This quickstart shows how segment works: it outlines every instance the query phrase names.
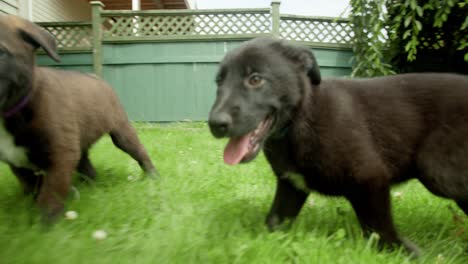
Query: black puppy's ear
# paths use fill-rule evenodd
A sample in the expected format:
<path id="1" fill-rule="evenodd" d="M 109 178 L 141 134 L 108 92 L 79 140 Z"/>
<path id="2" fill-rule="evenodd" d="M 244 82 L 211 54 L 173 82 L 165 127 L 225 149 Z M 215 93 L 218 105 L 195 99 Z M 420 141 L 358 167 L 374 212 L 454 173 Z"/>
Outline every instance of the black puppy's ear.
<path id="1" fill-rule="evenodd" d="M 18 32 L 23 39 L 25 41 L 32 45 L 34 49 L 42 47 L 49 57 L 50 57 L 57 62 L 60 62 L 60 58 L 57 52 L 57 47 L 56 42 L 53 36 L 48 32 L 39 26 L 29 21 L 17 17 L 20 23 L 16 23 Z"/>
<path id="2" fill-rule="evenodd" d="M 289 44 L 285 41 L 278 41 L 275 46 L 277 46 L 285 57 L 289 59 L 300 67 L 306 72 L 312 84 L 317 85 L 321 83 L 321 76 L 319 66 L 314 55 L 309 48 Z"/>

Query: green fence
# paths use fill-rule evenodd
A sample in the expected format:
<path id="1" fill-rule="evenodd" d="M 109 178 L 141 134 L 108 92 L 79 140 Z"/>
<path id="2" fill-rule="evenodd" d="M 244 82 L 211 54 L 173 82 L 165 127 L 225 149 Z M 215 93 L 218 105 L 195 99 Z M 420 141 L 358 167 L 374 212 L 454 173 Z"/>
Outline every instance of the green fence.
<path id="1" fill-rule="evenodd" d="M 101 2 L 93 2 L 93 21 L 89 23 L 41 23 L 42 26 L 56 37 L 60 50 L 62 59 L 62 63 L 54 63 L 43 54 L 38 55 L 38 63 L 42 65 L 95 73 L 102 76 L 115 88 L 131 119 L 137 121 L 161 121 L 206 120 L 215 95 L 215 87 L 214 78 L 218 64 L 226 52 L 234 48 L 247 39 L 263 36 L 275 36 L 308 45 L 314 52 L 321 67 L 323 77 L 349 75 L 351 51 L 350 44 L 352 31 L 347 20 L 339 19 L 296 16 L 279 14 L 279 2 L 272 2 L 272 9 L 200 10 L 190 10 L 112 11 L 102 10 Z"/>

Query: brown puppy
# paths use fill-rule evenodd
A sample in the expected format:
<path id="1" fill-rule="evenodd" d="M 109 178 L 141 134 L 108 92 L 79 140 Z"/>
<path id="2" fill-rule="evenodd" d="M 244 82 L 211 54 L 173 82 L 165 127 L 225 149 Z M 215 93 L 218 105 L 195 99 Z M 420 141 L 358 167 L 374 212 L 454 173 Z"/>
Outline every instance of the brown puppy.
<path id="1" fill-rule="evenodd" d="M 225 162 L 229 164 L 252 161 L 262 147 L 277 178 L 277 189 L 271 210 L 266 220 L 268 225 L 272 229 L 288 218 L 295 219 L 310 191 L 314 190 L 326 194 L 346 197 L 353 207 L 363 229 L 377 232 L 383 241 L 390 244 L 403 245 L 412 253 L 418 254 L 417 246 L 399 236 L 393 224 L 390 201 L 390 185 L 416 177 L 434 194 L 455 200 L 462 210 L 468 214 L 468 77 L 454 74 L 408 74 L 366 79 L 333 79 L 321 80 L 319 68 L 312 53 L 306 48 L 294 46 L 282 41 L 269 39 L 256 39 L 245 43 L 227 54 L 221 63 L 216 81 L 218 85 L 217 97 L 211 111 L 209 125 L 214 136 L 231 138 L 225 150 Z"/>
<path id="2" fill-rule="evenodd" d="M 26 193 L 33 193 L 37 190 L 37 202 L 42 210 L 45 220 L 53 218 L 62 212 L 71 181 L 72 174 L 75 169 L 90 178 L 95 178 L 95 171 L 88 158 L 88 149 L 104 134 L 109 133 L 115 145 L 133 157 L 149 175 L 155 175 L 156 171 L 144 148 L 138 139 L 135 130 L 131 125 L 124 110 L 112 88 L 102 80 L 92 75 L 39 67 L 35 66 L 35 50 L 41 46 L 51 58 L 58 61 L 55 41 L 51 35 L 33 23 L 14 16 L 1 16 L 0 21 L 0 109 L 4 115 L 0 118 L 0 159 L 8 164 L 23 186 Z"/>

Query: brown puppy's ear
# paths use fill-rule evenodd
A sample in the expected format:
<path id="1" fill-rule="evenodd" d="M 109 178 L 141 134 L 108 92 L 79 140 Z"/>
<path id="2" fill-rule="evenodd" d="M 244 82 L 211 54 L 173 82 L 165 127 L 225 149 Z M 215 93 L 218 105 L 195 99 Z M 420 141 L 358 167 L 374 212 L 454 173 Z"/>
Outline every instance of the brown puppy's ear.
<path id="1" fill-rule="evenodd" d="M 17 29 L 20 35 L 23 39 L 25 41 L 32 45 L 36 49 L 42 47 L 47 54 L 54 60 L 57 62 L 60 62 L 60 58 L 57 52 L 57 47 L 56 42 L 53 36 L 48 32 L 37 25 L 29 21 L 22 19 L 21 24 L 20 22 Z"/>
<path id="2" fill-rule="evenodd" d="M 285 41 L 279 41 L 275 43 L 277 43 L 280 48 L 283 55 L 288 58 L 293 62 L 300 66 L 307 74 L 312 84 L 317 85 L 321 83 L 321 77 L 320 70 L 314 55 L 309 48 L 289 44 Z"/>

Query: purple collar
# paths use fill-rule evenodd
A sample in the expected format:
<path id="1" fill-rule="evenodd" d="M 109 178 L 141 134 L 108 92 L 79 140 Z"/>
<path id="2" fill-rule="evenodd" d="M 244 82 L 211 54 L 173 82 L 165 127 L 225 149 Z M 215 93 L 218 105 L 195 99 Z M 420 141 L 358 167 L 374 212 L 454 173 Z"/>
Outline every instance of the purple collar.
<path id="1" fill-rule="evenodd" d="M 4 112 L 3 115 L 4 118 L 8 118 L 14 115 L 23 109 L 31 98 L 31 92 L 30 92 L 25 96 L 14 106 L 10 109 Z"/>

